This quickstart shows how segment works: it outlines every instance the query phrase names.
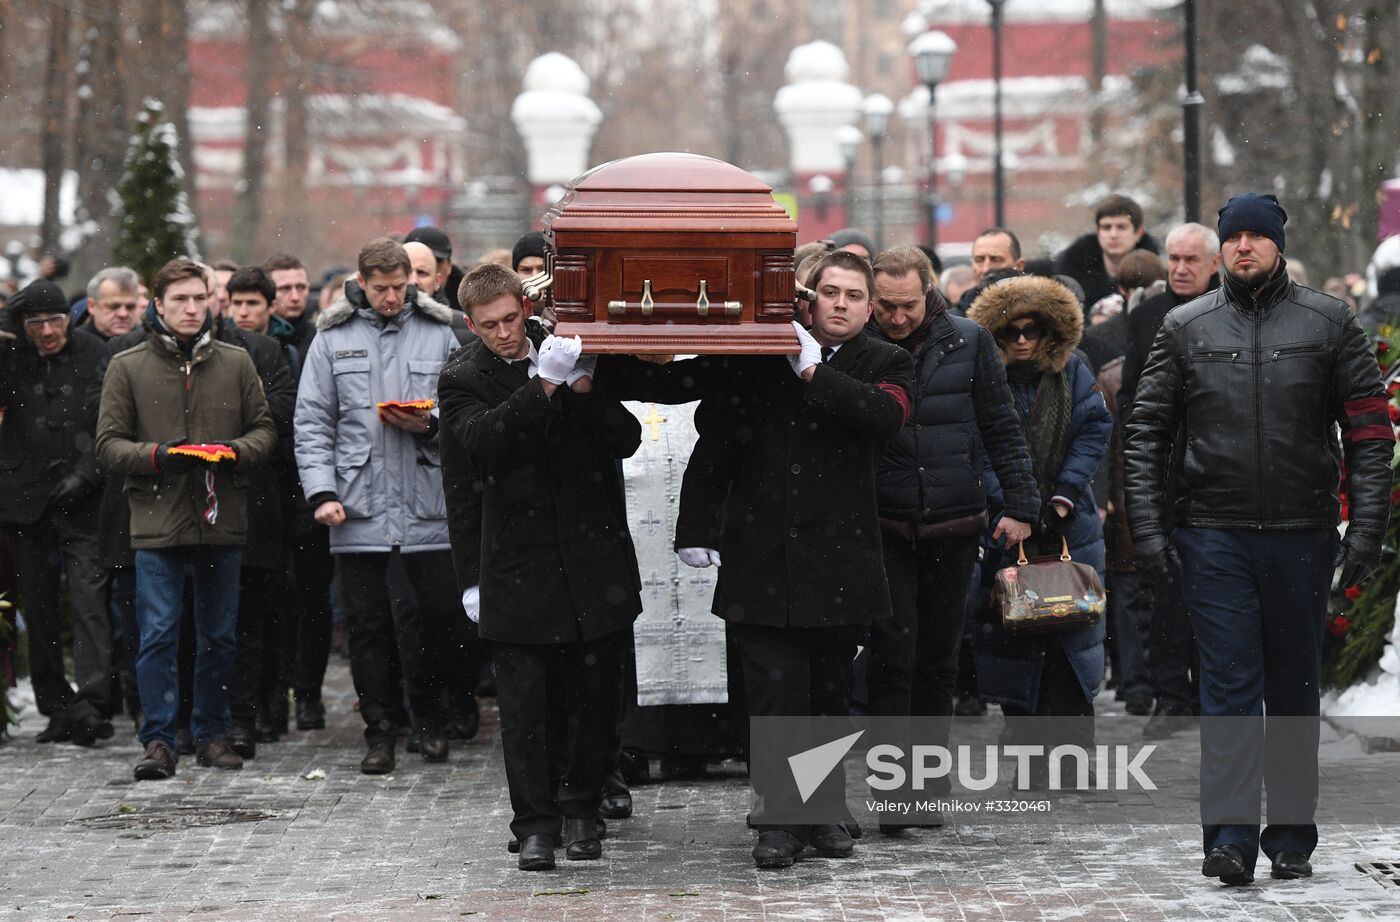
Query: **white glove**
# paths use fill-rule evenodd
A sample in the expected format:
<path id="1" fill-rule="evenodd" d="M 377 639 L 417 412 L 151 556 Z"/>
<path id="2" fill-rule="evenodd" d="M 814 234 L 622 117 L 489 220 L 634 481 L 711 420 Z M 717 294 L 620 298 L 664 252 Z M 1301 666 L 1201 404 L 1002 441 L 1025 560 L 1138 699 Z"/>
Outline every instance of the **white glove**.
<path id="1" fill-rule="evenodd" d="M 718 567 L 722 564 L 718 550 L 706 548 L 680 548 L 675 552 L 686 565 L 696 568 L 704 568 L 712 565 Z"/>
<path id="2" fill-rule="evenodd" d="M 480 595 L 479 586 L 473 586 L 464 591 L 462 598 L 462 605 L 467 616 L 473 623 L 479 623 L 480 613 Z"/>
<path id="3" fill-rule="evenodd" d="M 582 355 L 577 361 L 574 368 L 567 377 L 564 383 L 570 387 L 581 378 L 594 376 L 598 359 L 598 355 Z"/>
<path id="4" fill-rule="evenodd" d="M 552 334 L 545 338 L 538 351 L 538 375 L 543 379 L 557 385 L 564 384 L 580 357 L 582 350 L 582 342 L 580 337 L 576 336 L 570 339 L 561 338 Z"/>
<path id="5" fill-rule="evenodd" d="M 821 346 L 801 324 L 794 320 L 792 325 L 797 336 L 801 352 L 797 355 L 789 355 L 787 358 L 795 374 L 800 376 L 809 368 L 821 363 Z"/>

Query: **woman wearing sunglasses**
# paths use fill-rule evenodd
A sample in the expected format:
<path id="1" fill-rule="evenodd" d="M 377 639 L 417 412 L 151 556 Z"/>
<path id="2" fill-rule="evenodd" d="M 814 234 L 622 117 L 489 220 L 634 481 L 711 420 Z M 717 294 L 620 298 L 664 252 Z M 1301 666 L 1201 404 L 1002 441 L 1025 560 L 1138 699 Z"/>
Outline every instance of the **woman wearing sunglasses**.
<path id="1" fill-rule="evenodd" d="M 1037 485 L 1044 504 L 1026 549 L 1027 556 L 1059 556 L 1064 537 L 1073 560 L 1094 566 L 1102 578 L 1105 562 L 1103 532 L 1090 483 L 1106 451 L 1113 422 L 1086 362 L 1076 354 L 1084 326 L 1082 306 L 1068 288 L 1051 278 L 1023 276 L 1000 281 L 980 293 L 967 315 L 994 334 L 1007 367 L 1007 377 L 1030 451 Z M 1007 717 L 1083 717 L 1071 726 L 1057 725 L 1054 738 L 1019 738 L 1021 742 L 1050 746 L 1063 743 L 1093 746 L 1093 704 L 1104 670 L 1104 622 L 1056 633 L 1011 638 L 1002 632 L 995 612 L 985 623 L 973 626 L 974 656 L 980 690 L 985 699 L 1000 703 Z M 1016 548 L 989 547 L 982 565 L 987 576 L 1015 561 Z M 1016 780 L 1019 788 L 1045 788 L 1048 763 L 1035 760 L 1029 777 Z M 991 468 L 986 469 L 990 510 L 994 519 L 1001 500 L 1001 489 Z"/>

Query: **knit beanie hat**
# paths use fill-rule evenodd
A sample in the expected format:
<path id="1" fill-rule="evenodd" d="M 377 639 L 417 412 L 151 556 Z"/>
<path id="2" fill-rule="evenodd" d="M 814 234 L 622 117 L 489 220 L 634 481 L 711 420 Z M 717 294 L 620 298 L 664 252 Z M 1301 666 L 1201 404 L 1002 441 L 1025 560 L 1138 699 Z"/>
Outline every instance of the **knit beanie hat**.
<path id="1" fill-rule="evenodd" d="M 536 231 L 531 231 L 522 236 L 515 244 L 512 251 L 511 264 L 512 271 L 518 271 L 519 265 L 524 258 L 532 256 L 545 258 L 545 242 L 542 232 Z"/>
<path id="2" fill-rule="evenodd" d="M 1250 192 L 1237 195 L 1231 198 L 1219 212 L 1218 231 L 1222 242 L 1242 231 L 1250 231 L 1261 235 L 1273 241 L 1281 253 L 1285 248 L 1285 227 L 1287 214 L 1274 195 Z"/>
<path id="3" fill-rule="evenodd" d="M 31 283 L 9 299 L 8 306 L 15 315 L 28 314 L 44 314 L 61 313 L 67 315 L 69 311 L 69 304 L 61 288 L 53 282 L 41 279 Z"/>

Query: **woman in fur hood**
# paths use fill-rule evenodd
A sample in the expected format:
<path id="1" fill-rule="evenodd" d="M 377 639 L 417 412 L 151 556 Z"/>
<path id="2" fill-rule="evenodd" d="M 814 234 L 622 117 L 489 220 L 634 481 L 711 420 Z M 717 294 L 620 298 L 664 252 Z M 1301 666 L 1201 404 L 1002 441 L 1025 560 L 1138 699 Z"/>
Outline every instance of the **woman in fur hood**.
<path id="1" fill-rule="evenodd" d="M 1026 551 L 1029 556 L 1060 554 L 1062 535 L 1068 542 L 1072 559 L 1093 566 L 1102 576 L 1105 564 L 1103 533 L 1090 483 L 1108 447 L 1113 423 L 1090 368 L 1076 352 L 1083 332 L 1084 314 L 1077 298 L 1063 284 L 1046 277 L 1024 276 L 1004 280 L 985 289 L 969 308 L 968 317 L 991 331 L 1007 364 L 1007 378 L 1024 429 L 1043 506 Z M 999 702 L 1008 716 L 1093 716 L 1093 704 L 1104 671 L 1104 623 L 1055 634 L 1010 638 L 1002 632 L 995 612 L 988 623 L 975 630 L 974 656 L 980 691 L 985 698 Z M 1013 563 L 1015 550 L 991 547 L 983 565 L 989 570 Z M 1055 741 L 1092 745 L 1093 729 L 1091 718 L 1070 738 Z M 993 471 L 986 470 L 993 519 L 1002 495 Z M 1017 783 L 1043 786 L 1048 765 L 1034 762 L 1031 777 Z"/>

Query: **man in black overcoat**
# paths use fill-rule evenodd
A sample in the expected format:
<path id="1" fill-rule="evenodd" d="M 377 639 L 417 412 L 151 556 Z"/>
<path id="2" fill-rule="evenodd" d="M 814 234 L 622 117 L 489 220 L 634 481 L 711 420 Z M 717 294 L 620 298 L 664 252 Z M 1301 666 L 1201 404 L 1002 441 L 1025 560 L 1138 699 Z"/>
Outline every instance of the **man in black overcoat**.
<path id="1" fill-rule="evenodd" d="M 908 352 L 862 332 L 871 315 L 872 272 L 866 260 L 839 250 L 824 257 L 813 272 L 812 330 L 794 324 L 801 344 L 799 356 L 701 358 L 657 366 L 608 362 L 606 383 L 614 370 L 627 396 L 674 404 L 703 397 L 696 419 L 700 435 L 684 477 L 676 537 L 677 553 L 691 566 L 721 565 L 711 611 L 725 620 L 741 657 L 750 716 L 846 716 L 851 660 L 864 627 L 891 614 L 876 503 L 875 473 L 886 442 L 898 433 L 908 417 L 913 366 Z M 761 835 L 752 855 L 759 869 L 790 867 L 808 845 L 827 857 L 846 857 L 854 850 L 849 830 L 841 825 L 768 825 L 760 814 L 753 819 Z M 715 509 L 722 509 L 718 545 L 714 548 Z"/>
<path id="2" fill-rule="evenodd" d="M 641 611 L 639 578 L 625 512 L 618 460 L 632 455 L 640 445 L 640 423 L 616 400 L 595 388 L 579 341 L 543 336 L 541 327 L 527 325 L 520 280 L 506 268 L 492 264 L 475 268 L 464 280 L 458 295 L 481 345 L 455 352 L 439 382 L 442 427 L 462 450 L 444 455 L 444 477 L 456 508 L 471 512 L 461 488 L 475 477 L 481 482 L 478 585 L 466 589 L 463 606 L 479 619 L 480 636 L 493 642 L 504 755 L 522 871 L 554 867 L 553 842 L 562 822 L 566 857 L 573 860 L 597 859 L 602 852 L 594 825 L 605 775 L 613 756 L 613 726 L 629 627 Z M 547 730 L 551 700 L 563 700 L 569 719 L 564 774 L 556 791 L 549 764 L 561 755 L 550 751 Z M 471 525 L 451 530 L 459 573 L 470 573 Z"/>

